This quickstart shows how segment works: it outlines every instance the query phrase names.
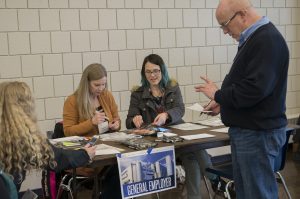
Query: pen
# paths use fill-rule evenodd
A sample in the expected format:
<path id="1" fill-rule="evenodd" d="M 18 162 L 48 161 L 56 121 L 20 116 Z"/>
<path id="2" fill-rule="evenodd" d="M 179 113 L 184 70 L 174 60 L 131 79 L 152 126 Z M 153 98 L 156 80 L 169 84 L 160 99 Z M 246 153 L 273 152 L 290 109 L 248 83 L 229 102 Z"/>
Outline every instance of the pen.
<path id="1" fill-rule="evenodd" d="M 210 105 L 210 103 L 214 100 L 210 100 L 204 107 L 204 108 Z M 202 111 L 199 116 L 201 116 L 203 113 L 203 111 Z"/>

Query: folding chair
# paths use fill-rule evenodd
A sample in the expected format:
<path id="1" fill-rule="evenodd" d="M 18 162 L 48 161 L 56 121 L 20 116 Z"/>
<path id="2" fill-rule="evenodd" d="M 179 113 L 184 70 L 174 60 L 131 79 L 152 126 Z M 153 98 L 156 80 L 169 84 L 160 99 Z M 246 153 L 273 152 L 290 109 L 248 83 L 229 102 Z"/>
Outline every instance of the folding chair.
<path id="1" fill-rule="evenodd" d="M 290 136 L 294 129 L 288 128 L 286 128 L 286 141 L 281 150 L 278 156 L 276 157 L 274 165 L 274 172 L 276 176 L 277 180 L 277 182 L 282 183 L 282 184 L 287 195 L 289 199 L 291 199 L 291 196 L 284 179 L 282 175 L 281 175 L 279 171 L 283 170 L 285 165 L 286 153 Z M 229 191 L 230 187 L 234 184 L 233 177 L 233 172 L 232 163 L 230 162 L 231 163 L 222 164 L 211 168 L 207 168 L 206 171 L 214 174 L 226 179 L 228 179 L 228 181 L 226 185 L 224 194 L 225 198 L 231 199 L 230 190 Z M 210 196 L 210 193 L 208 189 L 209 194 Z"/>

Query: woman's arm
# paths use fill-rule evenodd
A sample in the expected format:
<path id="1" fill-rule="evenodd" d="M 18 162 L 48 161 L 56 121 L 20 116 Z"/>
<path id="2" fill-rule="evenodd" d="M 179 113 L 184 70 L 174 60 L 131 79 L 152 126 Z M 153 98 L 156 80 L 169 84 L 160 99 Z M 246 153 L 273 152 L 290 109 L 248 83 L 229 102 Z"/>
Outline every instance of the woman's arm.
<path id="1" fill-rule="evenodd" d="M 64 132 L 65 136 L 73 136 L 75 135 L 84 136 L 92 131 L 93 131 L 94 126 L 91 120 L 87 120 L 82 122 L 78 122 L 80 121 L 78 109 L 76 101 L 76 97 L 73 95 L 67 98 L 64 104 L 63 113 L 63 120 Z"/>

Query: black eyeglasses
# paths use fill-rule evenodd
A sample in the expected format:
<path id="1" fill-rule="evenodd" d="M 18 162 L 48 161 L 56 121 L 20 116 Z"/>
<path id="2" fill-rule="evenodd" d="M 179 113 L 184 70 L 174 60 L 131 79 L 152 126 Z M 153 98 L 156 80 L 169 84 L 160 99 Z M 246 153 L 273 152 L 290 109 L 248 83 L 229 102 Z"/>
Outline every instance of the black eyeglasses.
<path id="1" fill-rule="evenodd" d="M 160 74 L 161 70 L 159 69 L 154 69 L 153 71 L 147 70 L 146 69 L 145 74 L 150 76 L 151 75 L 153 74 L 156 75 Z"/>
<path id="2" fill-rule="evenodd" d="M 224 30 L 226 27 L 227 29 L 227 27 L 232 20 L 239 14 L 241 13 L 241 11 L 237 11 L 237 13 L 236 11 L 232 17 L 231 17 L 225 22 L 221 24 L 220 23 L 220 28 Z"/>

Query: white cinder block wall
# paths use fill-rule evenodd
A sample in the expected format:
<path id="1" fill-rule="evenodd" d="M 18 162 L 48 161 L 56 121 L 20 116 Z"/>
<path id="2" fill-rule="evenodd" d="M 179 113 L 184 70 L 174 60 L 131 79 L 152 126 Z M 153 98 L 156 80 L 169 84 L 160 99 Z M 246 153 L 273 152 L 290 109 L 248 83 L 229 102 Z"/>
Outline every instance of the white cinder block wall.
<path id="1" fill-rule="evenodd" d="M 109 88 L 113 93 L 119 107 L 123 128 L 129 104 L 130 94 L 130 89 L 140 82 L 140 71 L 143 59 L 147 54 L 154 53 L 161 55 L 167 64 L 170 75 L 179 81 L 186 106 L 196 102 L 205 103 L 208 99 L 201 94 L 194 92 L 194 85 L 201 83 L 199 75 L 207 76 L 220 85 L 230 66 L 237 49 L 237 43 L 228 36 L 224 36 L 217 23 L 214 15 L 218 0 L 0 0 L 0 81 L 17 80 L 24 81 L 30 85 L 36 98 L 37 110 L 39 122 L 42 131 L 53 130 L 55 122 L 61 120 L 64 99 L 76 89 L 82 72 L 87 65 L 96 62 L 102 63 L 108 70 L 108 82 Z M 289 115 L 300 113 L 300 0 L 253 0 L 253 5 L 258 8 L 260 13 L 269 17 L 278 28 L 286 39 L 290 50 L 290 62 L 287 101 L 287 111 Z M 199 120 L 198 115 L 187 110 L 184 117 L 186 121 Z"/>

